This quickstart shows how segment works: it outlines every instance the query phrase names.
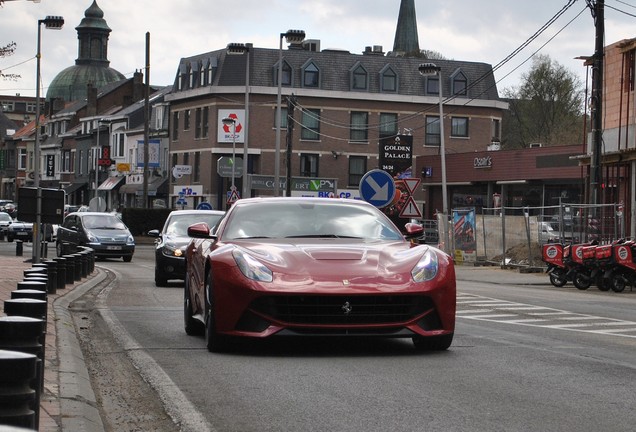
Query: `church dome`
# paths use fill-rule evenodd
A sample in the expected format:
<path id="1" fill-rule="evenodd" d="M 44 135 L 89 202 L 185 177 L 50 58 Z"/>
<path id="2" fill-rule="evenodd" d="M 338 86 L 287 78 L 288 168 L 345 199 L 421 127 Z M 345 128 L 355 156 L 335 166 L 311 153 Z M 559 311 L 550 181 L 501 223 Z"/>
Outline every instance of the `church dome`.
<path id="1" fill-rule="evenodd" d="M 99 88 L 110 83 L 125 79 L 124 75 L 109 66 L 110 63 L 107 58 L 108 38 L 111 31 L 103 17 L 103 12 L 94 0 L 90 7 L 85 10 L 84 18 L 76 28 L 78 35 L 78 57 L 73 65 L 58 73 L 51 83 L 46 95 L 46 100 L 61 99 L 67 102 L 85 100 L 87 96 L 87 86 L 90 82 L 94 88 Z"/>
<path id="2" fill-rule="evenodd" d="M 113 68 L 96 65 L 85 65 L 76 65 L 68 67 L 56 75 L 48 89 L 46 96 L 47 101 L 58 98 L 67 101 L 78 101 L 87 99 L 87 84 L 90 83 L 96 88 L 100 88 L 107 84 L 125 79 L 125 76 Z"/>

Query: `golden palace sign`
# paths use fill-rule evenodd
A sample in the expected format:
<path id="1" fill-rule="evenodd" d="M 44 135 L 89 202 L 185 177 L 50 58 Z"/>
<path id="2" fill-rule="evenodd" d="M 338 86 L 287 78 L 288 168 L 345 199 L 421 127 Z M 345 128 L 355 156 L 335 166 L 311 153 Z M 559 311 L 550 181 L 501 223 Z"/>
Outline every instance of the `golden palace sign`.
<path id="1" fill-rule="evenodd" d="M 117 171 L 122 172 L 127 172 L 131 170 L 131 166 L 130 163 L 117 163 L 116 166 Z"/>

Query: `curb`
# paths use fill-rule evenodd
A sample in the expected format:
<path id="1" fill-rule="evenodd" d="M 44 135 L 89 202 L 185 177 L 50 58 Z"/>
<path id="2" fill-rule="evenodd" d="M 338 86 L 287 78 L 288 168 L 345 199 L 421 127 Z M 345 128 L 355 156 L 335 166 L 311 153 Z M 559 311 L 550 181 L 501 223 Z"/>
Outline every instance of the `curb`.
<path id="1" fill-rule="evenodd" d="M 69 310 L 70 304 L 103 281 L 106 277 L 105 273 L 96 267 L 97 275 L 55 300 L 53 305 L 55 313 L 58 350 L 59 368 L 58 372 L 60 385 L 59 390 L 60 404 L 62 414 L 60 420 L 63 431 L 105 432 L 105 429 L 99 411 L 98 406 L 78 338 L 76 334 L 75 324 Z"/>

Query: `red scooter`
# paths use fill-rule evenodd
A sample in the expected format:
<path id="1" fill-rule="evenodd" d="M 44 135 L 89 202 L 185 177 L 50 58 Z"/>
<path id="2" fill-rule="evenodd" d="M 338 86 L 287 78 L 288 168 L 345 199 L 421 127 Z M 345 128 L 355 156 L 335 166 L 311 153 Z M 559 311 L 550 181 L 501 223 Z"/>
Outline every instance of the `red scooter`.
<path id="1" fill-rule="evenodd" d="M 610 284 L 611 288 L 614 292 L 622 292 L 628 283 L 632 289 L 636 284 L 636 242 L 631 240 L 620 243 L 612 244 L 612 258 L 614 265 L 606 274 Z"/>
<path id="2" fill-rule="evenodd" d="M 568 275 L 569 269 L 566 263 L 566 258 L 570 252 L 570 245 L 566 245 L 559 243 L 547 243 L 542 246 L 542 259 L 547 265 L 547 269 L 546 271 L 553 286 L 558 287 L 564 286 L 568 281 Z"/>

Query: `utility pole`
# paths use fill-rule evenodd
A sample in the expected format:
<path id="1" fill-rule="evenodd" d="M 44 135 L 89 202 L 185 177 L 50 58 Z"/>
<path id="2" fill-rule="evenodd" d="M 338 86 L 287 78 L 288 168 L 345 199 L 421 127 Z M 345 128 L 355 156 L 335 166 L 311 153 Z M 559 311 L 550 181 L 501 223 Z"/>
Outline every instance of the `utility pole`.
<path id="1" fill-rule="evenodd" d="M 286 196 L 289 197 L 291 196 L 292 184 L 291 177 L 292 168 L 291 164 L 292 150 L 293 126 L 294 126 L 294 111 L 296 103 L 296 98 L 293 92 L 291 96 L 287 98 L 287 125 L 286 148 Z"/>
<path id="2" fill-rule="evenodd" d="M 602 169 L 601 168 L 602 144 L 602 107 L 603 85 L 604 45 L 604 0 L 587 0 L 588 6 L 590 7 L 595 24 L 595 49 L 593 57 L 592 74 L 592 95 L 591 99 L 592 139 L 592 150 L 590 170 L 590 189 L 589 204 L 598 205 L 601 200 Z"/>

